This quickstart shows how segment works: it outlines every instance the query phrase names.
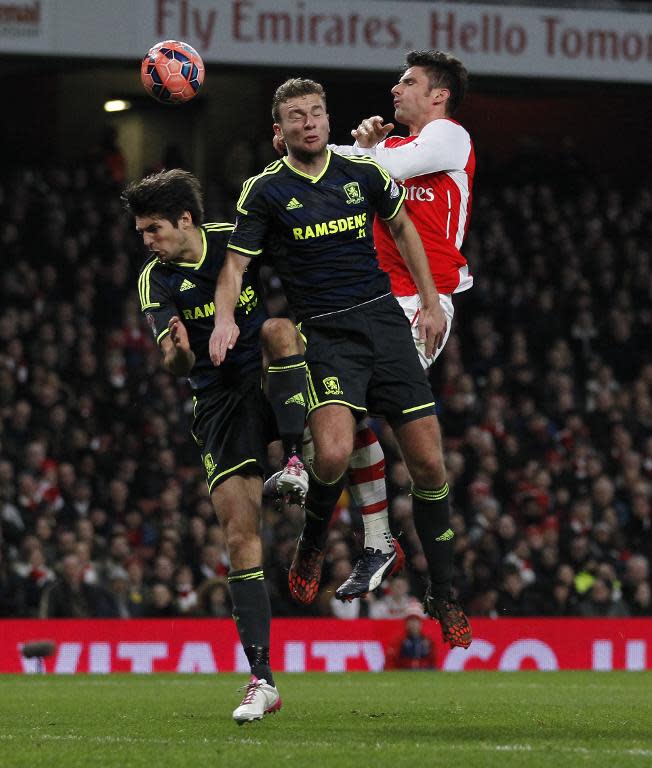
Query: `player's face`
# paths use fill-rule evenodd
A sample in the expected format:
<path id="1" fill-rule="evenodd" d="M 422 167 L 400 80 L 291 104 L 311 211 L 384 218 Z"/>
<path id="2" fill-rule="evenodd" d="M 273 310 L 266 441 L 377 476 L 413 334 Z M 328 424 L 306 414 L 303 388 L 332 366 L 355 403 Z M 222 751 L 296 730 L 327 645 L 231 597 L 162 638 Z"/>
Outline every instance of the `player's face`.
<path id="1" fill-rule="evenodd" d="M 406 126 L 420 124 L 425 116 L 429 114 L 435 104 L 442 102 L 443 98 L 449 94 L 448 89 L 438 88 L 431 89 L 427 72 L 421 67 L 415 66 L 407 69 L 398 82 L 391 90 L 394 100 L 395 119 Z"/>
<path id="2" fill-rule="evenodd" d="M 279 123 L 274 124 L 274 129 L 277 136 L 284 139 L 289 153 L 301 159 L 309 159 L 323 152 L 328 141 L 329 131 L 329 120 L 323 99 L 318 94 L 311 94 L 306 96 L 297 97 L 280 104 L 279 109 L 280 118 Z"/>
<path id="3" fill-rule="evenodd" d="M 144 244 L 151 254 L 156 256 L 161 263 L 165 263 L 180 260 L 187 244 L 187 236 L 181 220 L 177 228 L 167 219 L 154 216 L 136 217 L 135 221 L 137 231 L 142 235 Z"/>

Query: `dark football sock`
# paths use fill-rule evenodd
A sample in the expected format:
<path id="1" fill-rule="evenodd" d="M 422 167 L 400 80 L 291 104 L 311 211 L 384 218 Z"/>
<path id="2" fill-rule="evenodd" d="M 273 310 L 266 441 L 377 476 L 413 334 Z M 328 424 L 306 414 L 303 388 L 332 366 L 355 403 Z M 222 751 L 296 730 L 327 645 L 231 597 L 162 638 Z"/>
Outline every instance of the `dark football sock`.
<path id="1" fill-rule="evenodd" d="M 428 490 L 412 487 L 413 515 L 416 529 L 423 548 L 428 565 L 431 583 L 430 591 L 434 598 L 448 597 L 452 585 L 453 565 L 454 533 L 450 527 L 450 508 L 448 495 L 449 491 L 447 483 L 438 489 Z"/>
<path id="2" fill-rule="evenodd" d="M 229 572 L 228 582 L 233 605 L 233 613 L 242 646 L 249 661 L 252 674 L 261 679 L 265 679 L 270 685 L 274 685 L 273 674 L 270 666 L 269 657 L 271 610 L 270 602 L 264 578 L 262 566 L 253 568 Z"/>
<path id="3" fill-rule="evenodd" d="M 275 415 L 283 446 L 285 463 L 294 452 L 301 454 L 303 433 L 305 422 L 306 388 L 306 368 L 304 356 L 298 354 L 277 359 L 271 362 L 268 368 L 267 383 L 267 395 Z"/>
<path id="4" fill-rule="evenodd" d="M 346 476 L 344 475 L 334 482 L 330 484 L 323 483 L 309 467 L 309 486 L 305 503 L 305 522 L 302 535 L 304 542 L 321 550 L 325 547 L 329 523 L 345 482 Z"/>

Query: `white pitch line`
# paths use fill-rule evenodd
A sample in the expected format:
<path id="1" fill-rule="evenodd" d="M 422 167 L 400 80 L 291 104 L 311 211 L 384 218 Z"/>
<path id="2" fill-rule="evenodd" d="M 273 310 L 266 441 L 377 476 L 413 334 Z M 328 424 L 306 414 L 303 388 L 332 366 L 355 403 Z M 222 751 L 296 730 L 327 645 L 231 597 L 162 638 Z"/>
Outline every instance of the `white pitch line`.
<path id="1" fill-rule="evenodd" d="M 540 752 L 552 753 L 557 752 L 570 754 L 626 756 L 648 758 L 652 757 L 652 749 L 637 748 L 617 749 L 594 749 L 583 747 L 519 744 L 489 744 L 463 745 L 459 744 L 443 745 L 416 742 L 413 746 L 420 750 L 443 752 L 525 752 L 529 753 Z M 13 734 L 0 734 L 0 741 L 79 741 L 110 744 L 192 745 L 209 744 L 224 744 L 224 739 L 199 738 L 195 739 L 182 738 L 159 739 L 155 738 L 106 735 L 100 736 L 89 736 L 78 734 L 53 734 L 31 735 L 24 737 Z M 259 746 L 265 743 L 255 738 L 230 736 L 225 740 L 229 743 Z M 376 742 L 372 744 L 358 741 L 353 745 L 356 749 L 365 750 L 390 747 L 389 743 Z M 322 748 L 333 748 L 340 744 L 336 741 L 310 741 L 311 746 Z M 296 746 L 293 741 L 288 747 Z M 253 723 L 250 728 L 257 726 Z"/>

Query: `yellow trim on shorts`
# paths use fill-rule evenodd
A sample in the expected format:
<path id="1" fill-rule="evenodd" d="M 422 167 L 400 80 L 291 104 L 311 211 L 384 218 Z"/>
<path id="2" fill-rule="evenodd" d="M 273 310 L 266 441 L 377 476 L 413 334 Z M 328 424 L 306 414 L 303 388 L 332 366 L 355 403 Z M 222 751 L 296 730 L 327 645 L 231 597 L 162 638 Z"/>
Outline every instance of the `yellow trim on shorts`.
<path id="1" fill-rule="evenodd" d="M 435 406 L 435 401 L 422 405 L 402 410 L 403 415 L 434 406 Z"/>
<path id="2" fill-rule="evenodd" d="M 239 469 L 244 466 L 251 463 L 257 463 L 257 459 L 253 458 L 250 458 L 233 467 L 223 471 L 214 477 L 210 483 L 207 481 L 209 493 L 212 492 L 212 488 L 218 480 L 228 474 L 234 473 Z"/>
<path id="3" fill-rule="evenodd" d="M 323 406 L 334 404 L 342 405 L 351 409 L 352 410 L 364 413 L 367 413 L 367 407 L 357 406 L 346 401 L 340 400 L 326 400 L 324 401 L 318 402 L 313 405 L 310 405 L 307 410 L 307 415 L 313 411 Z"/>

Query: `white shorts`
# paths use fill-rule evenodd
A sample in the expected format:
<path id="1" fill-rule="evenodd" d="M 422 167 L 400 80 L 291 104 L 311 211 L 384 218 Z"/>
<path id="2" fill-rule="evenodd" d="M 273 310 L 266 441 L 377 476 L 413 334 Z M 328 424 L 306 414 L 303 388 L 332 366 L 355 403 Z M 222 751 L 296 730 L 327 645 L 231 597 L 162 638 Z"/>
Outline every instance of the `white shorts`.
<path id="1" fill-rule="evenodd" d="M 442 351 L 447 341 L 451 330 L 454 313 L 454 308 L 451 296 L 450 294 L 439 294 L 440 304 L 447 320 L 447 325 L 442 344 L 435 352 L 434 356 L 429 358 L 425 353 L 425 343 L 419 340 L 418 318 L 421 307 L 421 297 L 418 294 L 410 296 L 406 296 L 396 297 L 411 325 L 413 338 L 418 352 L 419 358 L 424 370 L 427 370 Z"/>

